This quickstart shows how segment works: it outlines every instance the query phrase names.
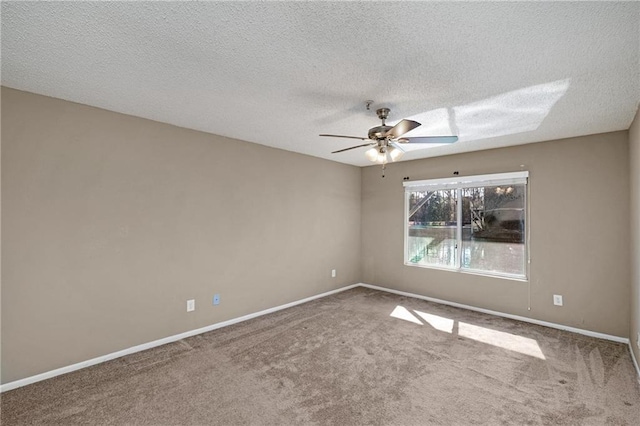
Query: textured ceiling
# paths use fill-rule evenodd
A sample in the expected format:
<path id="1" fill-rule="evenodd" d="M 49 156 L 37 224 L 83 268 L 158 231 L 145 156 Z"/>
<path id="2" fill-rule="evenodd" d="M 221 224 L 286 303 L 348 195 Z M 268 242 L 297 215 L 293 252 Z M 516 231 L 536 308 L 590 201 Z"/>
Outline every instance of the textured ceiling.
<path id="1" fill-rule="evenodd" d="M 2 2 L 2 85 L 199 130 L 356 165 L 368 165 L 361 149 L 333 155 L 329 152 L 357 144 L 357 140 L 320 138 L 319 132 L 366 136 L 368 128 L 380 124 L 373 111 L 365 111 L 365 100 L 374 100 L 374 106 L 391 106 L 390 123 L 410 117 L 424 124 L 409 134 L 415 136 L 458 134 L 461 140 L 455 145 L 412 151 L 404 158 L 412 159 L 619 130 L 629 128 L 640 98 L 640 2 L 533 3 L 317 2 L 206 2 L 69 2 Z"/>

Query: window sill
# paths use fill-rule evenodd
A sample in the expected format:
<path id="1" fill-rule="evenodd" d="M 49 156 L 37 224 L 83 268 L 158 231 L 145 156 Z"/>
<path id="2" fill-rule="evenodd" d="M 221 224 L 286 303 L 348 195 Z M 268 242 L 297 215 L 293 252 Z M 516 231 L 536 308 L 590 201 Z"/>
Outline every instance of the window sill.
<path id="1" fill-rule="evenodd" d="M 404 261 L 404 265 L 408 266 L 429 269 L 441 270 L 444 271 L 461 273 L 470 275 L 483 276 L 487 277 L 504 279 L 512 281 L 525 282 L 529 282 L 528 277 L 519 275 L 511 274 L 495 273 L 470 269 L 457 268 L 440 266 L 422 265 L 412 263 Z"/>

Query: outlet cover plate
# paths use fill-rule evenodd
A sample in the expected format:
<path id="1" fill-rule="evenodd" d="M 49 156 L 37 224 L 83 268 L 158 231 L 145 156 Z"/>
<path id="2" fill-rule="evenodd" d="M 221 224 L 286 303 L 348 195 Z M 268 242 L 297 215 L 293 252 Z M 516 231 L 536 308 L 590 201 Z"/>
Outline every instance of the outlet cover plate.
<path id="1" fill-rule="evenodd" d="M 553 301 L 554 305 L 559 306 L 563 306 L 563 296 L 561 295 L 553 295 Z"/>
<path id="2" fill-rule="evenodd" d="M 331 277 L 334 278 L 336 277 L 336 269 L 332 269 L 331 273 Z"/>
<path id="3" fill-rule="evenodd" d="M 193 299 L 189 299 L 191 300 L 187 300 L 187 312 L 191 312 L 195 310 L 195 300 Z"/>
<path id="4" fill-rule="evenodd" d="M 220 295 L 218 294 L 214 294 L 213 299 L 213 305 L 219 305 L 220 303 Z"/>

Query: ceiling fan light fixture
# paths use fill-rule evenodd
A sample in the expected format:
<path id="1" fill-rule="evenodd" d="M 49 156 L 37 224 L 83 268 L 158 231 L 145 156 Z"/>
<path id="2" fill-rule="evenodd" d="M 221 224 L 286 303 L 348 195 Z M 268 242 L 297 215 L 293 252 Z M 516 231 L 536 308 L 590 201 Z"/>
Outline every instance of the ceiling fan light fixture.
<path id="1" fill-rule="evenodd" d="M 373 147 L 365 152 L 365 156 L 369 161 L 373 162 L 377 162 L 377 160 L 379 153 L 377 147 Z"/>
<path id="2" fill-rule="evenodd" d="M 389 159 L 389 155 L 388 151 L 389 151 L 387 147 L 383 145 L 384 146 L 380 146 L 376 147 L 377 153 L 377 155 L 375 159 L 375 163 L 384 165 L 384 164 L 388 163 Z"/>
<path id="3" fill-rule="evenodd" d="M 370 161 L 379 164 L 385 164 L 390 162 L 394 162 L 400 160 L 404 154 L 404 151 L 400 149 L 395 147 L 378 146 L 370 149 L 365 152 L 365 157 Z"/>
<path id="4" fill-rule="evenodd" d="M 389 151 L 389 155 L 392 162 L 394 162 L 400 160 L 404 154 L 404 151 L 401 150 L 395 147 L 391 147 Z"/>

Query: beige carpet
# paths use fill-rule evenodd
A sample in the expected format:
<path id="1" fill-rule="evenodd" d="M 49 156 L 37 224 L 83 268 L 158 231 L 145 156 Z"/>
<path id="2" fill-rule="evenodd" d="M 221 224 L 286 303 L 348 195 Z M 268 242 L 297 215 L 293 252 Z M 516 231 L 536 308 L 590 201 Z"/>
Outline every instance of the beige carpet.
<path id="1" fill-rule="evenodd" d="M 316 424 L 352 425 L 357 424 L 419 425 L 520 424 L 640 425 L 640 390 L 627 346 L 620 344 L 362 288 L 358 288 L 239 324 L 126 357 L 1 394 L 1 425 L 46 424 L 120 425 L 125 424 L 167 425 Z"/>

